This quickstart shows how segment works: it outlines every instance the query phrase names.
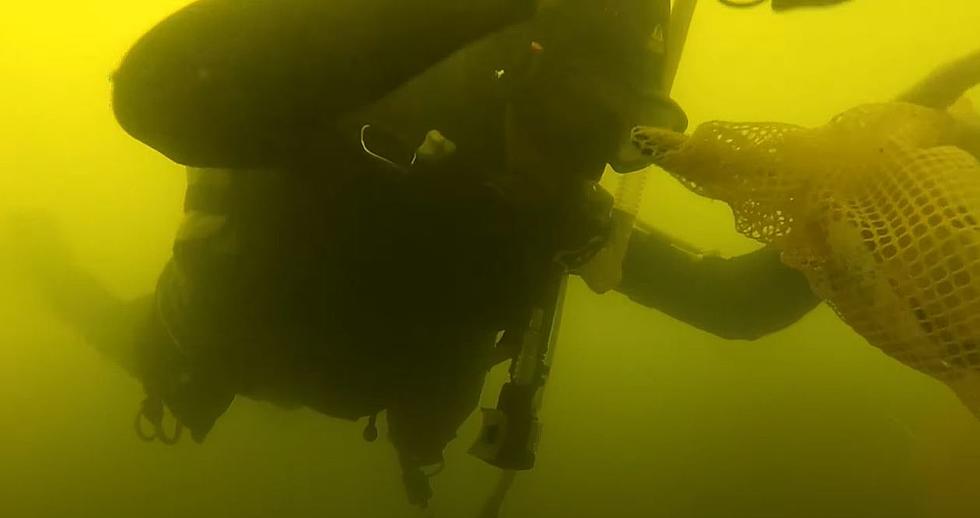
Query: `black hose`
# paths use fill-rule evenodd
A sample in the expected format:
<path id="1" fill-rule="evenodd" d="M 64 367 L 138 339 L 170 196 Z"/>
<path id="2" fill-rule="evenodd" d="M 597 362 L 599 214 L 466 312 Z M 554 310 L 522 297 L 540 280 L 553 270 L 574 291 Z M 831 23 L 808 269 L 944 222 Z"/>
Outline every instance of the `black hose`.
<path id="1" fill-rule="evenodd" d="M 778 12 L 801 8 L 814 7 L 828 7 L 844 3 L 851 0 L 773 0 L 772 5 L 772 10 Z M 722 4 L 728 7 L 737 8 L 749 8 L 759 6 L 768 0 L 717 0 Z"/>
<path id="2" fill-rule="evenodd" d="M 745 8 L 754 7 L 763 4 L 768 0 L 717 0 L 722 4 L 728 7 L 739 8 Z"/>

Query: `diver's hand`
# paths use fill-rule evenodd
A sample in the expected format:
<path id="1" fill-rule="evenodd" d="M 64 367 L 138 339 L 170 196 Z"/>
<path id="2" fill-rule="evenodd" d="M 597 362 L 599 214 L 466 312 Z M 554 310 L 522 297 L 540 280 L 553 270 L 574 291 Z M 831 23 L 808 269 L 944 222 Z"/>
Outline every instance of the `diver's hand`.
<path id="1" fill-rule="evenodd" d="M 622 265 L 627 252 L 630 238 L 635 220 L 635 216 L 619 211 L 614 211 L 608 240 L 600 250 L 587 262 L 575 271 L 595 293 L 603 294 L 615 289 L 619 286 L 622 280 Z"/>
<path id="2" fill-rule="evenodd" d="M 957 125 L 957 145 L 974 156 L 980 159 L 980 117 L 973 103 L 968 97 L 964 96 L 947 110 L 953 118 Z"/>

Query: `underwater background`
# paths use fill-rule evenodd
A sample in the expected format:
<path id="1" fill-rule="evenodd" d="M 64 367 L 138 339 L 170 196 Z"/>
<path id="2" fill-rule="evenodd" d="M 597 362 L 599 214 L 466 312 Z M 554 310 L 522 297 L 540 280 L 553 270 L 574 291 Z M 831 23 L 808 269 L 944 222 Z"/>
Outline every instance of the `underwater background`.
<path id="1" fill-rule="evenodd" d="M 614 295 L 595 296 L 577 279 L 570 285 L 555 365 L 542 415 L 545 430 L 536 470 L 518 477 L 502 517 L 839 518 L 936 518 L 980 516 L 980 425 L 946 387 L 883 356 L 822 307 L 785 331 L 754 342 L 727 342 Z M 465 453 L 479 430 L 475 414 L 448 451 L 446 471 L 433 481 L 436 496 L 429 511 L 417 511 L 405 503 L 394 452 L 386 442 L 364 443 L 359 425 L 239 399 L 201 447 L 188 441 L 175 447 L 141 443 L 131 428 L 143 392 L 138 383 L 102 358 L 49 314 L 16 263 L 23 253 L 15 242 L 0 236 L 0 517 L 57 517 L 345 517 L 475 516 L 496 480 L 496 472 Z M 182 0 L 17 1 L 5 3 L 0 21 L 0 222 L 17 215 L 45 221 L 63 235 L 67 250 L 51 249 L 52 258 L 76 261 L 122 297 L 148 293 L 167 257 L 182 209 L 183 169 L 125 135 L 111 115 L 109 77 L 128 46 L 155 22 L 189 2 Z M 837 8 L 775 15 L 767 9 L 733 10 L 707 0 L 698 8 L 674 92 L 695 125 L 706 120 L 768 120 L 815 126 L 857 104 L 891 99 L 940 64 L 980 48 L 980 3 L 975 0 L 857 0 Z M 640 218 L 726 256 L 758 246 L 736 235 L 727 206 L 696 198 L 667 176 L 653 172 Z M 484 395 L 491 406 L 504 373 L 495 371 Z"/>

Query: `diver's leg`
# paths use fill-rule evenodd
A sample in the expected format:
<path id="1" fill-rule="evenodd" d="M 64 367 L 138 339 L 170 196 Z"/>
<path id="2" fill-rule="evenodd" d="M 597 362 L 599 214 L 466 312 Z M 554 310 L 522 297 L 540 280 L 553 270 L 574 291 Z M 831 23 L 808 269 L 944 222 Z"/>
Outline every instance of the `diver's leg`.
<path id="1" fill-rule="evenodd" d="M 118 121 L 130 134 L 181 164 L 203 167 L 256 168 L 278 166 L 310 146 L 312 139 L 339 115 L 372 102 L 471 41 L 532 15 L 536 0 L 199 0 L 157 25 L 132 48 L 115 74 L 113 103 Z"/>
<path id="2" fill-rule="evenodd" d="M 494 346 L 494 334 L 481 335 L 462 341 L 468 345 L 461 347 L 446 346 L 433 356 L 423 355 L 410 359 L 401 365 L 397 374 L 390 379 L 397 389 L 387 407 L 386 413 L 389 437 L 397 451 L 403 472 L 403 480 L 409 501 L 414 505 L 425 507 L 432 493 L 423 469 L 442 465 L 444 448 L 456 437 L 458 429 L 478 406 L 488 368 L 488 359 Z"/>
<path id="3" fill-rule="evenodd" d="M 58 283 L 42 287 L 46 301 L 58 319 L 81 336 L 88 344 L 110 361 L 126 370 L 130 375 L 137 376 L 136 359 L 136 345 L 145 324 L 153 315 L 153 297 L 149 295 L 132 300 L 123 300 L 112 294 L 91 275 L 77 270 L 66 271 Z"/>
<path id="4" fill-rule="evenodd" d="M 150 319 L 153 309 L 152 297 L 148 296 L 129 301 L 120 298 L 109 291 L 95 276 L 83 270 L 72 260 L 69 248 L 53 222 L 44 216 L 33 214 L 22 214 L 4 219 L 2 232 L 12 259 L 24 277 L 28 279 L 57 319 L 79 334 L 94 348 L 111 361 L 121 366 L 131 374 L 135 373 L 134 343 L 146 320 Z"/>

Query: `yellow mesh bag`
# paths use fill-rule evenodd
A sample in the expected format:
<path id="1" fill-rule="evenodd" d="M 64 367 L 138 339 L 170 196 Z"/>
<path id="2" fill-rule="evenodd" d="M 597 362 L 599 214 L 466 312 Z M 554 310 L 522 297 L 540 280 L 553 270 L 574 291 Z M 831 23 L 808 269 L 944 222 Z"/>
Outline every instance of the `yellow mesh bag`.
<path id="1" fill-rule="evenodd" d="M 961 134 L 953 119 L 943 112 L 901 102 L 862 106 L 842 114 L 823 127 L 811 129 L 782 124 L 705 123 L 689 137 L 658 129 L 636 128 L 632 140 L 641 151 L 696 192 L 731 205 L 739 232 L 780 249 L 785 263 L 804 272 L 816 293 L 827 300 L 844 320 L 872 344 L 899 361 L 945 382 L 977 416 L 980 412 L 980 166 L 975 156 L 954 145 Z"/>

